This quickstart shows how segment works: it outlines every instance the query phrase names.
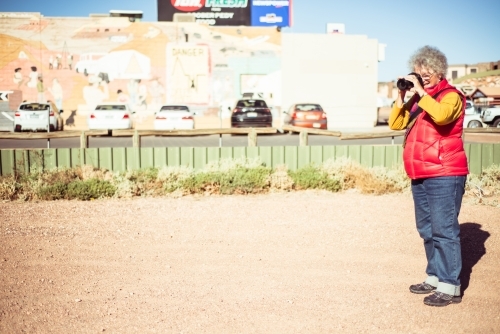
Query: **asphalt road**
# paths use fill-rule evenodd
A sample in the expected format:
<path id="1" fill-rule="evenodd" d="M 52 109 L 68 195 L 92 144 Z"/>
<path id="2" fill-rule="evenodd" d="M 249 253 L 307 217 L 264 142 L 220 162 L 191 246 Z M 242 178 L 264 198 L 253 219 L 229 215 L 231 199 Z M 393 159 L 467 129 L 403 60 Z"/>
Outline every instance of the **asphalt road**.
<path id="1" fill-rule="evenodd" d="M 14 112 L 9 111 L 5 110 L 1 110 L 1 107 L 0 110 L 0 131 L 12 131 L 13 128 Z"/>

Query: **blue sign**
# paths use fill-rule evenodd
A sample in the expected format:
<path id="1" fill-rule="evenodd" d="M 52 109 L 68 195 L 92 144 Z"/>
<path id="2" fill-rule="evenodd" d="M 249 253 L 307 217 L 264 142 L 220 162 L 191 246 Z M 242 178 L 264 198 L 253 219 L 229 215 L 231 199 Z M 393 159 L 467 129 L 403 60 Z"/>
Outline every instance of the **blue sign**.
<path id="1" fill-rule="evenodd" d="M 251 26 L 270 26 L 287 27 L 291 25 L 291 0 L 251 0 Z"/>

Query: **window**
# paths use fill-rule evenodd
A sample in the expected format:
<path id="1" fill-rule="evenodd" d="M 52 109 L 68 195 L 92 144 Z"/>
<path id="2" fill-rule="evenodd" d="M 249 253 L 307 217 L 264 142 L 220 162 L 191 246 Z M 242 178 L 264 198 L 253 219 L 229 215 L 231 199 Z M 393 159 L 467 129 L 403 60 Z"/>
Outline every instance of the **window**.
<path id="1" fill-rule="evenodd" d="M 322 111 L 322 109 L 320 105 L 316 104 L 299 104 L 296 106 L 296 110 L 299 111 Z"/>
<path id="2" fill-rule="evenodd" d="M 172 105 L 168 106 L 162 106 L 160 110 L 161 111 L 189 111 L 189 108 L 187 106 L 183 106 Z"/>
<path id="3" fill-rule="evenodd" d="M 471 75 L 472 73 L 476 73 L 477 71 L 477 69 L 473 68 L 471 69 L 470 70 Z"/>
<path id="4" fill-rule="evenodd" d="M 95 110 L 106 110 L 110 111 L 121 110 L 121 111 L 126 110 L 126 109 L 125 105 L 97 105 Z"/>
<path id="5" fill-rule="evenodd" d="M 51 107 L 47 104 L 38 104 L 34 103 L 32 104 L 28 104 L 22 105 L 18 108 L 21 110 L 36 111 L 49 110 L 50 108 Z"/>
<path id="6" fill-rule="evenodd" d="M 242 100 L 238 101 L 237 106 L 238 107 L 255 107 L 259 108 L 259 107 L 263 108 L 267 108 L 265 101 L 261 100 L 252 100 L 248 99 L 250 100 Z"/>
<path id="7" fill-rule="evenodd" d="M 453 72 L 452 70 L 452 78 L 453 80 L 457 78 L 458 76 L 458 71 L 454 70 Z"/>

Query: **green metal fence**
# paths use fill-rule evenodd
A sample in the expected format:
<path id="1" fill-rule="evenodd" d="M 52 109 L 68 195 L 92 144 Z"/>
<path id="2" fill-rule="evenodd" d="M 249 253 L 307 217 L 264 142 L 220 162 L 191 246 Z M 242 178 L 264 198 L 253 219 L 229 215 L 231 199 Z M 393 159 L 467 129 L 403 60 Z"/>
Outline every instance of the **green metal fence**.
<path id="1" fill-rule="evenodd" d="M 12 173 L 16 170 L 29 172 L 32 166 L 41 167 L 45 170 L 61 167 L 74 167 L 84 165 L 89 165 L 114 171 L 122 171 L 152 167 L 175 166 L 187 166 L 200 169 L 210 162 L 226 158 L 258 158 L 268 166 L 286 165 L 289 169 L 293 170 L 312 163 L 319 164 L 327 160 L 342 157 L 347 157 L 366 167 L 381 166 L 390 168 L 402 165 L 402 147 L 398 145 L 377 146 L 361 145 L 341 145 L 336 146 L 288 146 L 266 147 L 194 147 L 158 148 L 92 148 L 80 149 L 76 148 L 19 150 L 0 150 L 0 175 L 7 175 Z M 465 148 L 471 173 L 480 174 L 482 170 L 494 164 L 500 165 L 500 144 L 466 144 Z"/>

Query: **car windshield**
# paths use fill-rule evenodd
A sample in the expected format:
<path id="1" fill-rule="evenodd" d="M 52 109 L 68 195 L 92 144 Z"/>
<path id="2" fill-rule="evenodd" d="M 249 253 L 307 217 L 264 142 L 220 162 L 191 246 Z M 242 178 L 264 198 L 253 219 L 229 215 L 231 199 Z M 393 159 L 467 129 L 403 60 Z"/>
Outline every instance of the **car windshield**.
<path id="1" fill-rule="evenodd" d="M 189 111 L 189 108 L 186 106 L 178 106 L 173 105 L 169 106 L 162 106 L 160 110 L 161 111 Z"/>
<path id="2" fill-rule="evenodd" d="M 21 110 L 32 111 L 36 111 L 49 110 L 50 108 L 51 107 L 47 104 L 41 104 L 34 103 L 30 104 L 27 104 L 21 105 L 19 109 Z"/>
<path id="3" fill-rule="evenodd" d="M 122 110 L 120 111 L 126 110 L 126 109 L 125 105 L 97 105 L 95 110 L 105 110 L 109 111 L 118 110 Z"/>
<path id="4" fill-rule="evenodd" d="M 320 105 L 318 104 L 300 104 L 296 105 L 295 109 L 299 111 L 322 111 L 322 109 Z"/>
<path id="5" fill-rule="evenodd" d="M 237 104 L 237 107 L 250 107 L 263 108 L 267 108 L 265 101 L 261 100 L 257 100 L 250 99 L 246 100 L 239 100 Z"/>

